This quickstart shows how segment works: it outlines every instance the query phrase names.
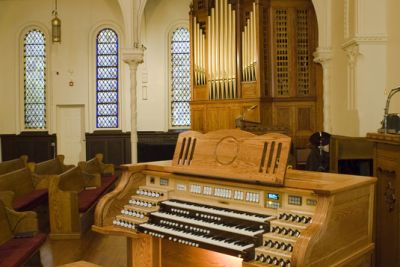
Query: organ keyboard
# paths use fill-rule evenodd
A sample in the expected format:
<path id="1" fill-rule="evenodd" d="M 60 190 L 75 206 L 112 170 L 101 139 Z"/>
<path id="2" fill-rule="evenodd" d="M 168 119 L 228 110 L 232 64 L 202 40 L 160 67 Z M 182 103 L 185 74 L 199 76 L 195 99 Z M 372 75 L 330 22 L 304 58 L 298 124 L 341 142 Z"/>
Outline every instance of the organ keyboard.
<path id="1" fill-rule="evenodd" d="M 120 182 L 114 191 L 103 197 L 96 208 L 94 230 L 101 233 L 125 235 L 129 237 L 128 250 L 129 266 L 243 266 L 247 267 L 280 266 L 369 266 L 372 252 L 374 247 L 371 234 L 375 178 L 289 170 L 285 170 L 288 146 L 288 138 L 277 134 L 257 136 L 238 130 L 230 130 L 203 135 L 193 132 L 182 133 L 179 138 L 173 161 L 158 162 L 125 166 Z M 243 172 L 243 166 L 247 166 L 247 172 Z M 199 161 L 208 163 L 203 166 Z"/>

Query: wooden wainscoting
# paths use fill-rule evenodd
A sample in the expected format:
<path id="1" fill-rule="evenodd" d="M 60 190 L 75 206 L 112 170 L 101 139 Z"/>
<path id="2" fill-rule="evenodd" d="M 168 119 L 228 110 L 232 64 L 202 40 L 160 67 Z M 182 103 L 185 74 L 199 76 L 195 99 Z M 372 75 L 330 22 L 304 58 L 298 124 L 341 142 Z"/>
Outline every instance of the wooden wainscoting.
<path id="1" fill-rule="evenodd" d="M 56 149 L 57 140 L 55 134 L 48 134 L 48 132 L 23 132 L 19 135 L 13 134 L 6 134 L 0 135 L 1 138 L 2 158 L 3 161 L 17 158 L 22 155 L 28 155 L 28 161 L 33 162 L 39 162 L 47 160 L 54 158 L 57 152 Z"/>
<path id="2" fill-rule="evenodd" d="M 124 133 L 120 131 L 95 131 L 94 133 L 85 133 L 86 143 L 86 161 L 92 158 L 98 153 L 102 153 L 104 157 L 103 160 L 106 163 L 112 163 L 118 166 L 124 164 L 131 163 L 131 152 L 130 133 Z"/>
<path id="3" fill-rule="evenodd" d="M 138 162 L 143 162 L 163 160 L 168 160 L 172 159 L 174 152 L 179 132 L 179 131 L 162 132 L 146 131 L 138 132 Z"/>

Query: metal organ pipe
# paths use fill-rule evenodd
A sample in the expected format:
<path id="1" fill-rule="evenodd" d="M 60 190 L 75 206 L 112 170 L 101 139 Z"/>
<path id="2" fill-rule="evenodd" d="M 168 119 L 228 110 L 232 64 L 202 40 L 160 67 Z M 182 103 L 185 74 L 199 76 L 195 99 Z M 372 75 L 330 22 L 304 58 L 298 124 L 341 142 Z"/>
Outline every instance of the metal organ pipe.
<path id="1" fill-rule="evenodd" d="M 246 20 L 246 24 L 242 33 L 242 77 L 243 81 L 256 81 L 255 69 L 257 61 L 256 38 L 256 10 L 255 3 L 253 3 L 253 9 L 250 13 L 250 17 Z"/>
<path id="2" fill-rule="evenodd" d="M 232 4 L 228 4 L 228 0 L 215 0 L 215 7 L 211 9 L 211 14 L 207 19 L 208 26 L 207 29 L 207 67 L 209 98 L 212 99 L 225 99 L 236 98 L 236 79 L 235 75 L 236 71 L 236 62 L 235 58 L 236 54 L 235 17 L 235 12 L 232 8 Z"/>
<path id="3" fill-rule="evenodd" d="M 206 81 L 205 76 L 205 37 L 199 23 L 197 23 L 196 17 L 194 17 L 193 30 L 193 42 L 194 64 L 193 62 L 194 68 L 194 81 L 195 85 L 204 85 Z"/>

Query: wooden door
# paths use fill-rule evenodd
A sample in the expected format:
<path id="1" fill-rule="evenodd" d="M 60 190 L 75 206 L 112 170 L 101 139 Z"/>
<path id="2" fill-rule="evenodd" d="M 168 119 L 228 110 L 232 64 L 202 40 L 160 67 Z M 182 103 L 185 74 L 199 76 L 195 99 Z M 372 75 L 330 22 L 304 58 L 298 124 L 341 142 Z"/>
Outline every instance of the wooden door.
<path id="1" fill-rule="evenodd" d="M 63 154 L 65 157 L 65 164 L 72 164 L 76 165 L 80 161 L 86 160 L 85 159 L 86 154 L 85 149 L 85 143 L 84 138 L 85 134 L 84 121 L 84 105 L 65 105 L 61 106 L 57 106 L 57 139 L 58 137 L 57 148 L 58 154 Z"/>

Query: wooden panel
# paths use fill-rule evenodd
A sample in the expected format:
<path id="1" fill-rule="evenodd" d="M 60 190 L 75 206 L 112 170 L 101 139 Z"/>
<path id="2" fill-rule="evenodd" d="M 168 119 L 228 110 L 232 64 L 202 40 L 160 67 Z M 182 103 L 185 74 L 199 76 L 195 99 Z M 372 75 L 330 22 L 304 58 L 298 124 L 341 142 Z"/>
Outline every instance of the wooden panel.
<path id="1" fill-rule="evenodd" d="M 235 257 L 211 251 L 178 244 L 180 243 L 164 240 L 163 238 L 162 243 L 162 255 L 161 253 L 162 262 L 161 266 L 186 267 L 219 267 L 223 266 L 236 267 L 242 267 L 242 259 Z"/>
<path id="2" fill-rule="evenodd" d="M 314 128 L 314 124 L 312 120 L 311 112 L 312 112 L 311 108 L 298 108 L 297 111 L 297 130 L 300 131 L 306 131 L 311 132 Z"/>
<path id="3" fill-rule="evenodd" d="M 208 98 L 208 90 L 207 86 L 201 86 L 197 85 L 199 86 L 193 87 L 193 100 L 207 100 Z"/>
<path id="4" fill-rule="evenodd" d="M 375 266 L 400 266 L 400 207 L 398 202 L 400 198 L 400 135 L 368 133 L 367 136 L 374 144 L 374 174 L 378 179 L 376 193 L 376 223 L 375 238 L 376 242 L 375 257 Z"/>
<path id="5" fill-rule="evenodd" d="M 243 82 L 241 83 L 242 93 L 242 97 L 245 98 L 251 98 L 260 97 L 260 93 L 258 89 L 257 91 L 257 83 L 255 82 Z"/>
<path id="6" fill-rule="evenodd" d="M 115 132 L 101 131 L 103 132 L 98 131 L 91 134 L 86 133 L 86 160 L 93 158 L 97 153 L 101 153 L 104 155 L 104 159 L 103 159 L 105 163 L 112 163 L 116 165 L 125 164 L 131 162 L 131 158 L 130 133 Z"/>
<path id="7" fill-rule="evenodd" d="M 203 132 L 205 128 L 205 110 L 204 105 L 197 105 L 191 104 L 191 129 Z"/>
<path id="8" fill-rule="evenodd" d="M 293 141 L 297 148 L 303 148 L 307 147 L 309 142 L 309 138 L 312 134 L 320 129 L 316 126 L 316 122 L 315 103 L 308 101 L 300 101 L 292 102 L 280 101 L 273 103 L 273 124 L 279 126 L 286 127 L 290 130 L 289 134 L 293 139 Z"/>
<path id="9" fill-rule="evenodd" d="M 179 132 L 138 132 L 138 162 L 145 162 L 163 160 L 168 160 L 172 159 L 174 152 Z"/>
<path id="10" fill-rule="evenodd" d="M 293 112 L 293 108 L 288 106 L 278 106 L 277 108 L 276 104 L 273 109 L 273 124 L 277 126 L 284 127 L 290 129 L 289 135 L 293 135 L 293 127 L 294 119 Z"/>
<path id="11" fill-rule="evenodd" d="M 222 106 L 211 106 L 207 108 L 206 115 L 207 120 L 206 121 L 206 129 L 207 131 L 211 131 L 219 129 L 226 129 L 231 128 L 232 122 L 230 122 L 230 115 L 229 108 L 226 108 Z"/>
<path id="12" fill-rule="evenodd" d="M 24 132 L 19 135 L 1 135 L 2 160 L 9 160 L 17 158 L 22 155 L 28 155 L 28 160 L 31 162 L 39 162 L 51 159 L 56 155 L 56 135 L 54 134 L 50 135 L 46 132 Z"/>
<path id="13" fill-rule="evenodd" d="M 340 160 L 373 160 L 373 143 L 364 137 L 352 137 L 344 136 L 332 135 L 330 139 L 329 151 L 330 155 L 330 172 L 334 172 L 339 173 L 340 167 Z M 372 173 L 369 174 L 372 175 Z"/>

